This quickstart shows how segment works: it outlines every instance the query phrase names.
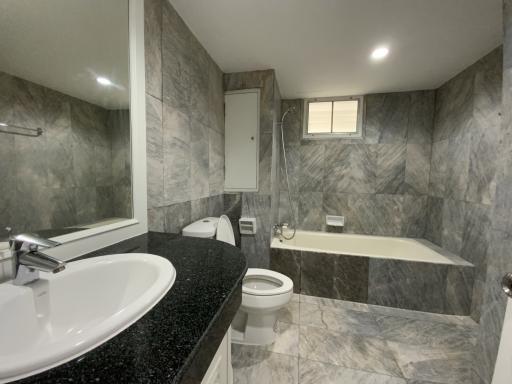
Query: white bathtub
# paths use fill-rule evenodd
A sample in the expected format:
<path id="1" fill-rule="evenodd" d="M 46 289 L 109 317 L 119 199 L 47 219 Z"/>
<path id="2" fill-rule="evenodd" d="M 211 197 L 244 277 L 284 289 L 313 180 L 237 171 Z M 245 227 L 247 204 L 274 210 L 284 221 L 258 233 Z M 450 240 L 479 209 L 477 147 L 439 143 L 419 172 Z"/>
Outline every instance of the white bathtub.
<path id="1" fill-rule="evenodd" d="M 441 264 L 464 265 L 472 265 L 463 259 L 455 255 L 445 251 L 426 240 L 405 238 L 333 233 L 304 231 L 298 230 L 295 236 L 292 240 L 281 240 L 275 236 L 272 240 L 271 248 L 276 248 L 357 256 L 413 261 Z"/>

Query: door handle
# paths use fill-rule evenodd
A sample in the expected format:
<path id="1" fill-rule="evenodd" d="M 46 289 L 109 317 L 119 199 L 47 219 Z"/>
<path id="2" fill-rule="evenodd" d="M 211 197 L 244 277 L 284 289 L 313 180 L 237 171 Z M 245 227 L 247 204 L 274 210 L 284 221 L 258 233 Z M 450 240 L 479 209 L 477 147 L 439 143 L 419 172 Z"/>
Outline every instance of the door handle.
<path id="1" fill-rule="evenodd" d="M 512 273 L 510 272 L 506 274 L 505 275 L 502 280 L 502 288 L 505 293 L 508 297 L 512 298 Z"/>

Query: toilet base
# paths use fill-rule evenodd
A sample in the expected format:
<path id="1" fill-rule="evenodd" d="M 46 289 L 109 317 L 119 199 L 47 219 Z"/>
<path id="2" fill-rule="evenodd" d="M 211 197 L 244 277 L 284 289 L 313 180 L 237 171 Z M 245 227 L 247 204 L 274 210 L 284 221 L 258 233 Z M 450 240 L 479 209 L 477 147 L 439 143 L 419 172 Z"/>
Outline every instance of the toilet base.
<path id="1" fill-rule="evenodd" d="M 274 328 L 277 318 L 277 311 L 262 314 L 250 313 L 239 310 L 236 315 L 232 323 L 232 335 L 231 339 L 234 344 L 254 345 L 266 345 L 271 344 L 274 342 L 276 335 Z"/>

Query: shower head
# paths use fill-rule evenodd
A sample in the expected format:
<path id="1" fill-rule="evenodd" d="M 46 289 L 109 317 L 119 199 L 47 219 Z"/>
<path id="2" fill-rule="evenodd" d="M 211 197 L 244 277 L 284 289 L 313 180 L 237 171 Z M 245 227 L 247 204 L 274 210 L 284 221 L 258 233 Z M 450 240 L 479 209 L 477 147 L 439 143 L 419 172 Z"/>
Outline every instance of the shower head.
<path id="1" fill-rule="evenodd" d="M 286 116 L 288 116 L 286 115 L 292 112 L 295 112 L 296 111 L 296 107 L 294 106 L 289 107 L 284 113 L 283 112 L 282 118 L 280 123 L 283 124 Z"/>

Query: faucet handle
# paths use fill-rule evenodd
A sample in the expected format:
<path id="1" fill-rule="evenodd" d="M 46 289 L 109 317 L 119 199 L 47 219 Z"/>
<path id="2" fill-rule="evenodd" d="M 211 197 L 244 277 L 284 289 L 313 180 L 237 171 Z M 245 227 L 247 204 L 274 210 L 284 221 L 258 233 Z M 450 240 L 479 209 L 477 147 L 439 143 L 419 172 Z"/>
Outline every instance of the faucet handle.
<path id="1" fill-rule="evenodd" d="M 52 248 L 61 245 L 60 243 L 52 240 L 42 238 L 34 234 L 18 234 L 20 235 L 10 236 L 10 240 L 11 248 L 16 249 L 20 249 L 26 244 L 31 251 L 37 251 L 38 247 L 48 248 Z"/>

